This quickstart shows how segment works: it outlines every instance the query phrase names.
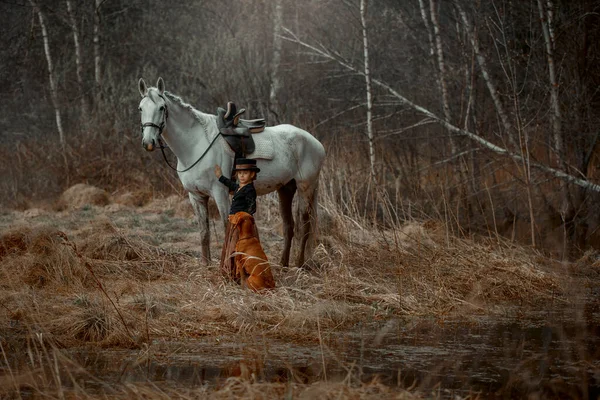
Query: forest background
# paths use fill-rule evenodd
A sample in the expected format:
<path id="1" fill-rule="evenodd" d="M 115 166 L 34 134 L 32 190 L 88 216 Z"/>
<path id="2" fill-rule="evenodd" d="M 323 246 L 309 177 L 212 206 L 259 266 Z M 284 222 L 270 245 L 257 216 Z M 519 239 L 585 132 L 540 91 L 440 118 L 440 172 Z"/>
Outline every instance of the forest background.
<path id="1" fill-rule="evenodd" d="M 322 182 L 334 196 L 342 211 L 376 223 L 393 224 L 411 219 L 443 221 L 454 234 L 501 237 L 534 246 L 560 258 L 576 257 L 587 249 L 600 247 L 599 177 L 597 144 L 600 133 L 600 2 L 595 0 L 466 1 L 324 0 L 241 0 L 160 2 L 156 0 L 24 1 L 0 1 L 0 11 L 8 22 L 0 25 L 0 139 L 0 202 L 3 208 L 24 209 L 54 200 L 72 184 L 84 182 L 113 192 L 119 190 L 149 190 L 157 194 L 184 194 L 175 174 L 164 165 L 158 152 L 147 154 L 140 146 L 137 80 L 142 77 L 152 84 L 162 75 L 169 90 L 202 111 L 211 113 L 231 100 L 248 109 L 245 118 L 266 117 L 269 124 L 292 123 L 310 132 L 323 142 L 329 155 Z"/>

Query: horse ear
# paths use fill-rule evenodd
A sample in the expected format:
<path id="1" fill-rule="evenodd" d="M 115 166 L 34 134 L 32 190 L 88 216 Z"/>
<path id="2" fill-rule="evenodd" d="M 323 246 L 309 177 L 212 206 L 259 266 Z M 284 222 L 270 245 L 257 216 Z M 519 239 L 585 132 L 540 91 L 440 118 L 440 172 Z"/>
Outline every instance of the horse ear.
<path id="1" fill-rule="evenodd" d="M 157 83 L 157 87 L 161 95 L 162 93 L 163 95 L 165 88 L 165 84 L 163 79 L 161 78 L 163 77 L 159 77 Z"/>
<path id="2" fill-rule="evenodd" d="M 142 97 L 145 97 L 147 94 L 147 90 L 148 92 L 147 86 L 143 78 L 140 78 L 139 81 L 139 91 Z"/>

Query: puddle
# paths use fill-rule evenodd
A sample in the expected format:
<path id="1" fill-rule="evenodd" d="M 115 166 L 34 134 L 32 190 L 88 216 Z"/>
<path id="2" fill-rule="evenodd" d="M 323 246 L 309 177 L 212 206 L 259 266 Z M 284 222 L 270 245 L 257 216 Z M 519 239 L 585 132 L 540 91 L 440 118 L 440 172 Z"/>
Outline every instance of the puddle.
<path id="1" fill-rule="evenodd" d="M 324 334 L 322 344 L 299 345 L 282 341 L 244 335 L 185 342 L 156 342 L 145 352 L 112 351 L 71 353 L 72 357 L 95 376 L 109 383 L 170 381 L 180 387 L 192 388 L 205 385 L 218 385 L 231 376 L 241 376 L 251 380 L 267 382 L 278 381 L 309 383 L 326 378 L 332 380 L 368 381 L 376 376 L 387 385 L 413 386 L 426 393 L 441 387 L 440 397 L 446 398 L 478 391 L 487 397 L 510 398 L 535 393 L 544 397 L 597 398 L 600 394 L 600 316 L 594 312 L 584 318 L 566 310 L 554 314 L 544 313 L 533 318 L 518 321 L 500 318 L 480 318 L 473 322 L 439 321 L 426 319 L 394 320 L 376 324 L 360 325 L 350 332 Z"/>
<path id="2" fill-rule="evenodd" d="M 442 325 L 434 322 L 421 321 L 408 328 L 399 323 L 384 338 L 360 339 L 360 351 L 349 351 L 350 358 L 363 365 L 363 370 L 368 374 L 378 374 L 387 384 L 397 384 L 400 379 L 404 387 L 416 380 L 417 386 L 425 390 L 430 390 L 438 384 L 443 388 L 460 393 L 471 390 L 480 391 L 491 397 L 496 394 L 500 397 L 525 396 L 533 391 L 549 397 L 596 398 L 600 395 L 600 331 L 597 325 L 559 324 L 536 320 L 515 322 L 498 320 L 483 319 L 474 324 L 446 323 Z"/>

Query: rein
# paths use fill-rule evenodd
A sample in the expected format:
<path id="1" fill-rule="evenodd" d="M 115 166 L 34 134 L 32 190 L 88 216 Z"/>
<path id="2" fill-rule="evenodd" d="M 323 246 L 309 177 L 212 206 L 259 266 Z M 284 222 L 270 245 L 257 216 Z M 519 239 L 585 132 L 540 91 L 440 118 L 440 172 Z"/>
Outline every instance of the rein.
<path id="1" fill-rule="evenodd" d="M 179 173 L 188 171 L 201 161 L 202 159 L 208 152 L 217 139 L 221 134 L 219 131 L 218 133 L 204 152 L 191 166 L 183 170 L 179 170 L 175 167 L 172 166 L 169 162 L 164 151 L 165 146 L 160 141 L 160 148 L 163 155 L 163 157 L 167 165 L 172 169 Z"/>
<path id="2" fill-rule="evenodd" d="M 183 170 L 179 170 L 171 165 L 168 160 L 164 151 L 167 146 L 164 146 L 162 141 L 160 138 L 165 127 L 168 117 L 168 109 L 166 100 L 160 93 L 158 97 L 161 97 L 165 103 L 164 108 L 163 120 L 160 125 L 157 125 L 152 122 L 148 122 L 141 124 L 142 133 L 145 127 L 154 127 L 158 129 L 159 145 L 164 159 L 166 163 L 170 168 L 179 173 L 188 171 L 198 164 L 208 152 L 213 145 L 217 139 L 221 134 L 221 132 L 218 132 L 214 139 L 213 139 L 208 147 L 204 152 L 192 165 L 187 168 Z M 206 133 L 206 128 L 204 124 L 202 125 Z"/>

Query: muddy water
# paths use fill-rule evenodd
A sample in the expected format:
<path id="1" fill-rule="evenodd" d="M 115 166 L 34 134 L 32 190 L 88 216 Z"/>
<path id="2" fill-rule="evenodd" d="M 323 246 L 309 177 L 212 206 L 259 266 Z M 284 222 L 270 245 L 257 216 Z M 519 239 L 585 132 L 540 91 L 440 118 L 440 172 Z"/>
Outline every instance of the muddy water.
<path id="1" fill-rule="evenodd" d="M 483 319 L 469 323 L 443 323 L 431 321 L 417 321 L 414 326 L 385 334 L 383 338 L 376 336 L 372 342 L 361 340 L 361 350 L 351 356 L 362 364 L 364 373 L 385 376 L 392 385 L 400 381 L 404 387 L 416 382 L 417 387 L 427 391 L 439 387 L 446 394 L 464 394 L 473 391 L 485 393 L 487 397 L 513 398 L 537 393 L 543 397 L 574 398 L 597 398 L 600 394 L 600 331 L 596 325 L 590 326 L 570 322 L 552 323 L 540 319 L 523 321 L 497 319 Z"/>
<path id="2" fill-rule="evenodd" d="M 79 352 L 72 354 L 78 362 L 97 377 L 109 383 L 152 381 L 171 381 L 182 387 L 197 387 L 203 385 L 218 385 L 231 375 L 259 381 L 290 381 L 309 383 L 319 380 L 347 380 L 351 382 L 367 381 L 376 377 L 388 385 L 416 388 L 427 393 L 435 391 L 442 399 L 477 392 L 491 398 L 515 398 L 535 394 L 544 398 L 598 398 L 600 393 L 600 316 L 597 309 L 588 304 L 550 312 L 528 313 L 526 317 L 472 318 L 460 321 L 425 319 L 395 319 L 358 325 L 348 332 L 324 333 L 320 341 L 303 345 L 248 335 L 221 337 L 182 343 L 155 341 L 147 350 L 132 352 L 127 351 Z"/>

